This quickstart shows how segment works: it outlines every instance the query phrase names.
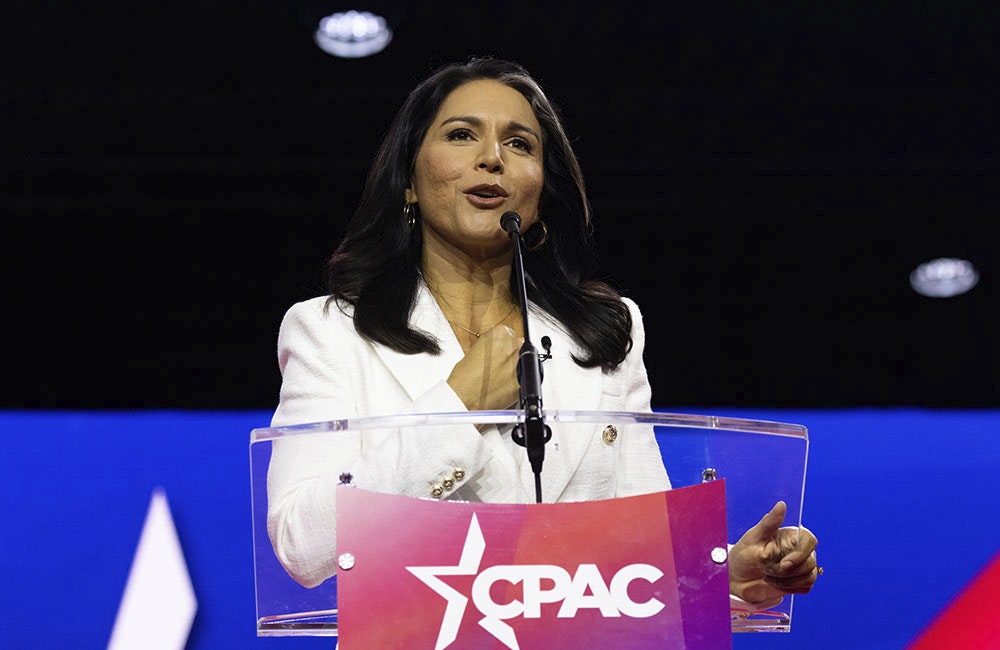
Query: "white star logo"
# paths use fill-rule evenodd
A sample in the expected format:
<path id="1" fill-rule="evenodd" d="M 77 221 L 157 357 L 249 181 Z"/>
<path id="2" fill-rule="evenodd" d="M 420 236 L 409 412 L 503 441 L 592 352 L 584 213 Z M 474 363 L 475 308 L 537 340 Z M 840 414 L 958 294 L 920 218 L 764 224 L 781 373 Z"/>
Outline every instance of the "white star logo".
<path id="1" fill-rule="evenodd" d="M 461 622 L 468 602 L 467 597 L 443 581 L 437 576 L 472 576 L 477 574 L 485 549 L 485 541 L 477 517 L 473 514 L 459 563 L 455 566 L 405 567 L 414 575 L 448 602 L 434 650 L 444 650 L 456 640 Z M 512 650 L 517 650 L 518 646 L 513 628 L 499 621 L 485 618 L 479 623 Z"/>

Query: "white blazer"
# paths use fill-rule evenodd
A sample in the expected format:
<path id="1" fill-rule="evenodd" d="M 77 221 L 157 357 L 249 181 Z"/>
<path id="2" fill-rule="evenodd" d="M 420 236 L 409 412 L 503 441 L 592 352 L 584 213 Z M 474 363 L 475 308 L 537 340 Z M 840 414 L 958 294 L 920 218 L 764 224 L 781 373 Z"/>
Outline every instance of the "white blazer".
<path id="1" fill-rule="evenodd" d="M 350 472 L 358 488 L 413 497 L 448 498 L 479 502 L 534 503 L 536 483 L 524 449 L 511 442 L 509 431 L 463 425 L 439 432 L 385 431 L 355 435 L 296 436 L 274 442 L 268 474 L 268 530 L 276 554 L 290 575 L 305 586 L 315 586 L 336 573 L 335 524 L 335 488 L 342 472 Z M 271 423 L 276 426 L 405 413 L 461 412 L 467 409 L 445 380 L 463 355 L 463 350 L 431 293 L 421 284 L 410 324 L 435 336 L 441 344 L 442 353 L 407 355 L 365 340 L 355 332 L 352 318 L 335 307 L 325 310 L 325 296 L 294 304 L 285 314 L 278 337 L 278 356 L 282 377 L 280 401 Z M 670 489 L 663 462 L 651 428 L 619 436 L 609 444 L 602 435 L 604 426 L 568 431 L 556 424 L 546 448 L 542 474 L 543 501 L 578 501 L 620 497 Z M 542 397 L 544 410 L 649 411 L 651 393 L 643 360 L 644 332 L 638 306 L 626 299 L 633 318 L 633 346 L 625 361 L 613 372 L 577 366 L 571 356 L 584 354 L 560 324 L 532 304 L 529 310 L 529 331 L 537 350 L 544 335 L 551 339 L 551 358 L 543 363 Z"/>

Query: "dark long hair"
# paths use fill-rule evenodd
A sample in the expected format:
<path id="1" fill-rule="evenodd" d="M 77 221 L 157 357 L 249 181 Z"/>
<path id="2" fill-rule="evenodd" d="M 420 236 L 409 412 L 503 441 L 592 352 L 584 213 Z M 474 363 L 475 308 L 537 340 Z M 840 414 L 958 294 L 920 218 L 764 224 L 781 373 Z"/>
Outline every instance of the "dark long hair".
<path id="1" fill-rule="evenodd" d="M 564 130 L 559 115 L 534 79 L 517 63 L 487 57 L 443 66 L 418 85 L 409 95 L 395 117 L 373 161 L 359 205 L 347 227 L 345 236 L 326 266 L 326 280 L 330 295 L 328 306 L 339 301 L 353 306 L 355 329 L 365 338 L 404 353 L 440 352 L 438 340 L 409 326 L 409 317 L 415 303 L 421 269 L 422 242 L 419 226 L 410 230 L 403 215 L 404 198 L 422 141 L 445 98 L 456 88 L 475 79 L 493 79 L 518 91 L 528 100 L 542 128 L 544 175 L 540 211 L 549 232 L 545 244 L 524 256 L 525 281 L 530 299 L 563 324 L 586 353 L 575 360 L 580 366 L 611 370 L 621 364 L 631 347 L 631 314 L 616 291 L 594 276 L 596 268 L 592 245 L 591 209 L 579 163 Z M 514 273 L 511 294 L 517 295 Z"/>

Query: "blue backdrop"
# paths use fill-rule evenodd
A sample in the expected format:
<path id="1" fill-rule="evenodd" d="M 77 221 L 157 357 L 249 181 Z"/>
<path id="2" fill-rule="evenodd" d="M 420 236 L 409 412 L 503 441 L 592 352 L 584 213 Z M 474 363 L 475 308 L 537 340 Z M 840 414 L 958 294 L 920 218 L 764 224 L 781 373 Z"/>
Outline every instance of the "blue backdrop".
<path id="1" fill-rule="evenodd" d="M 165 490 L 199 603 L 189 649 L 251 648 L 333 648 L 330 638 L 260 638 L 256 637 L 249 469 L 249 433 L 269 422 L 270 412 L 136 412 L 0 412 L 5 443 L 0 452 L 0 505 L 4 519 L 0 541 L 0 610 L 5 617 L 0 646 L 14 648 L 103 648 L 107 644 L 152 492 L 158 486 Z M 819 554 L 825 573 L 812 593 L 796 600 L 792 630 L 789 634 L 735 635 L 734 648 L 902 649 L 1000 549 L 1000 411 L 906 409 L 794 410 L 714 409 L 709 414 L 797 423 L 808 427 L 811 438 L 803 520 L 820 538 Z"/>

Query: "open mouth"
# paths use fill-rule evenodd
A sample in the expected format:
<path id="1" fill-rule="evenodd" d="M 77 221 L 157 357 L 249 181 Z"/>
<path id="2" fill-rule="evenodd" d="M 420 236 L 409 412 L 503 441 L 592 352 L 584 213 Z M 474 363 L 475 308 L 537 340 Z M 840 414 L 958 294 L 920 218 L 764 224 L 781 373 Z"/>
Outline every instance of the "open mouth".
<path id="1" fill-rule="evenodd" d="M 487 200 L 505 198 L 509 195 L 503 188 L 498 185 L 492 184 L 485 184 L 471 187 L 466 190 L 467 195 Z"/>

